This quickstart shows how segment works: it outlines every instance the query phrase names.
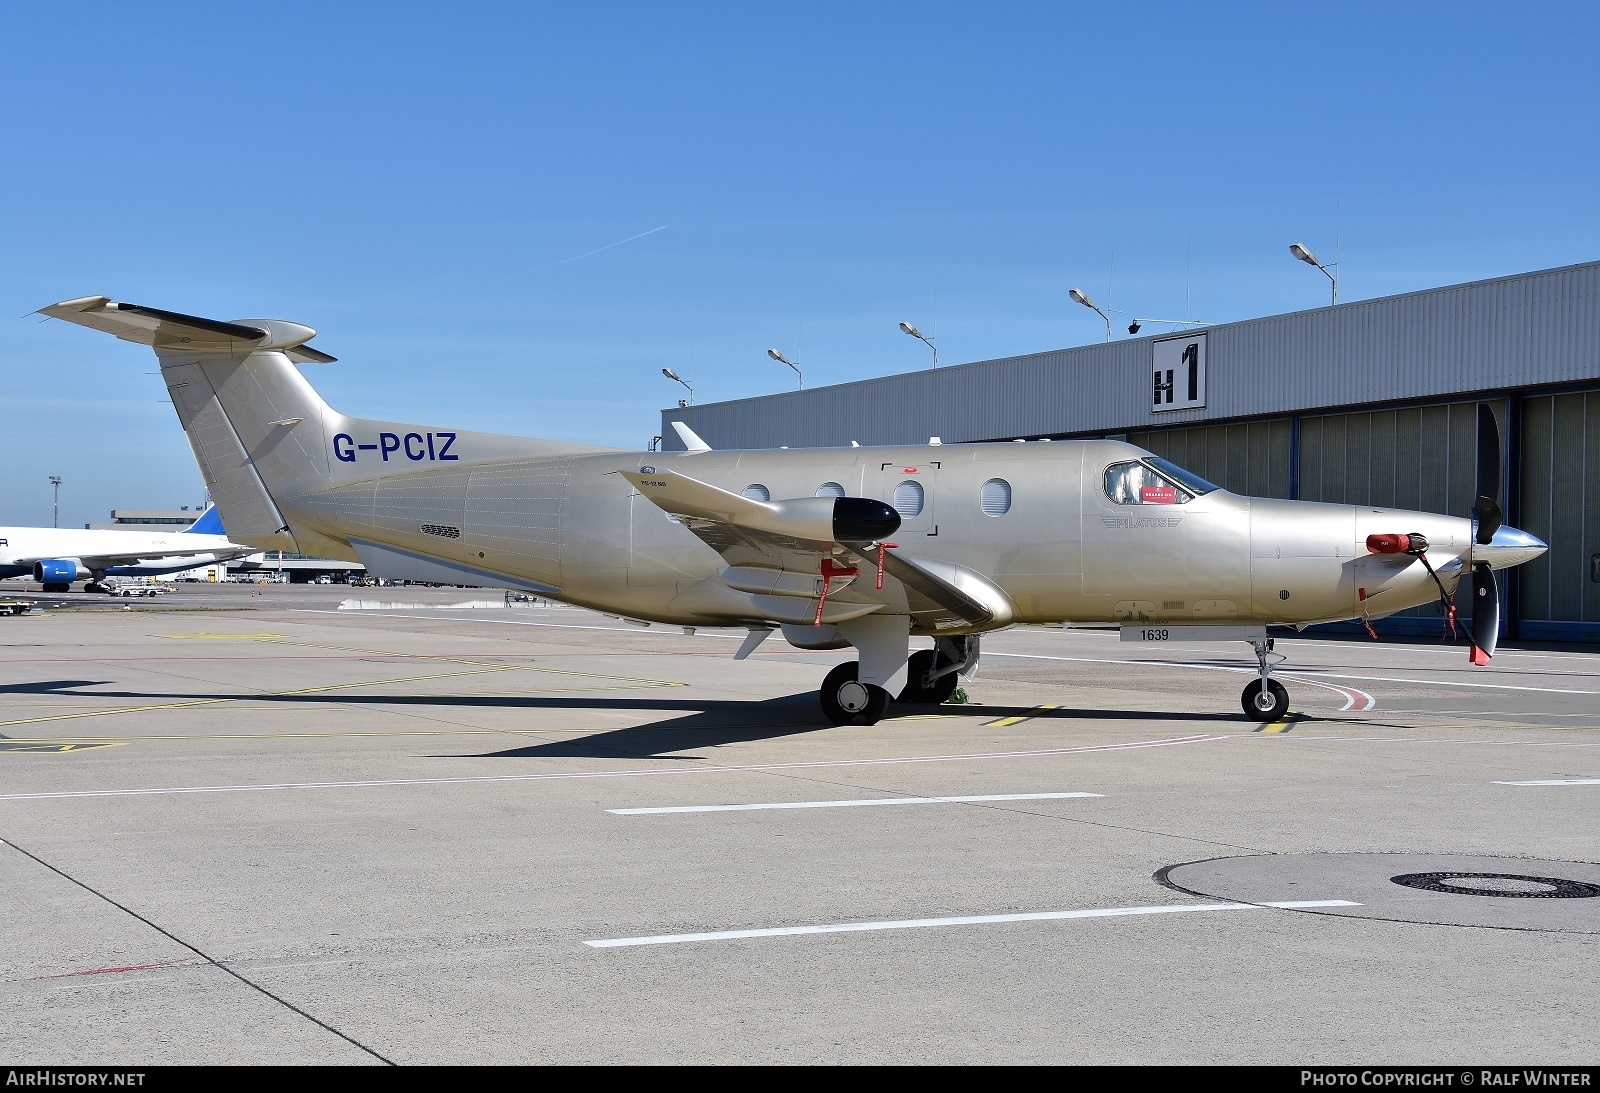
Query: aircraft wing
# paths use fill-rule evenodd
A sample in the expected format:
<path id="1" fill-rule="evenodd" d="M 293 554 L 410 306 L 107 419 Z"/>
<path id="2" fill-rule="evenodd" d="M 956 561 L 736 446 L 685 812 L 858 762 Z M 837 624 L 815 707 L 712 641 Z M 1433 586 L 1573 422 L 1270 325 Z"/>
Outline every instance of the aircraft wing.
<path id="1" fill-rule="evenodd" d="M 770 595 L 814 601 L 825 566 L 860 570 L 855 578 L 838 579 L 828 603 L 868 605 L 913 617 L 915 628 L 923 633 L 993 629 L 1010 623 L 1015 607 L 993 581 L 953 563 L 913 560 L 888 547 L 882 550 L 883 581 L 878 588 L 879 545 L 892 536 L 899 526 L 898 513 L 882 502 L 861 498 L 816 497 L 763 503 L 670 471 L 647 467 L 622 473 L 648 500 L 670 514 L 726 560 L 723 579 L 742 591 L 758 592 L 758 605 Z M 792 611 L 773 611 L 778 621 L 791 621 Z"/>
<path id="2" fill-rule="evenodd" d="M 621 473 L 644 497 L 672 516 L 724 557 L 729 565 L 817 571 L 822 556 L 834 553 L 836 531 L 849 530 L 835 527 L 835 498 L 809 498 L 773 503 L 759 502 L 677 473 L 648 467 Z M 898 526 L 898 515 L 884 506 L 892 520 L 881 526 L 889 534 Z M 874 541 L 870 533 L 865 541 Z"/>
<path id="3" fill-rule="evenodd" d="M 115 553 L 100 552 L 92 554 L 67 552 L 39 553 L 29 556 L 15 556 L 10 564 L 25 565 L 68 557 L 76 559 L 86 568 L 93 570 L 134 564 L 163 558 L 213 556 L 218 560 L 237 558 L 255 552 L 255 548 L 233 544 L 225 546 L 195 545 L 155 548 Z"/>
<path id="4" fill-rule="evenodd" d="M 883 553 L 884 591 L 904 600 L 907 612 L 917 618 L 924 627 L 939 631 L 961 628 L 985 629 L 1008 623 L 1014 611 L 1008 599 L 993 583 L 962 567 L 948 563 L 920 562 L 886 549 Z M 877 549 L 866 550 L 847 544 L 844 548 L 858 558 L 864 570 L 877 566 Z"/>

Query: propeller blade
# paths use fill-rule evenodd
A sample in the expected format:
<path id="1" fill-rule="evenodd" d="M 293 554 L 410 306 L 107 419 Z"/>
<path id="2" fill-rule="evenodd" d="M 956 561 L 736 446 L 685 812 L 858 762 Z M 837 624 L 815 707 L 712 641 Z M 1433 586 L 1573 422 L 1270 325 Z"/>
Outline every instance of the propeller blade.
<path id="1" fill-rule="evenodd" d="M 1490 566 L 1484 562 L 1474 566 L 1472 578 L 1472 602 L 1470 663 L 1479 666 L 1487 665 L 1497 646 L 1499 626 L 1499 608 L 1497 583 Z"/>
<path id="2" fill-rule="evenodd" d="M 1476 499 L 1474 514 L 1478 522 L 1476 541 L 1479 545 L 1488 545 L 1503 522 L 1503 513 L 1499 504 L 1501 471 L 1501 449 L 1499 431 L 1492 409 L 1487 403 L 1479 403 L 1478 408 Z"/>

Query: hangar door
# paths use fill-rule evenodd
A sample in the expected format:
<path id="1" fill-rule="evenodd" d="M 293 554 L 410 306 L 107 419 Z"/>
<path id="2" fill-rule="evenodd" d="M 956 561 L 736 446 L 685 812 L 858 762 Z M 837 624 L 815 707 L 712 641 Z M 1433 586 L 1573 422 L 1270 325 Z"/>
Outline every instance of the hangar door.
<path id="1" fill-rule="evenodd" d="M 1548 396 L 1527 397 L 1523 400 L 1522 493 L 1518 526 L 1543 539 L 1550 548 L 1545 555 L 1520 567 L 1521 617 L 1534 620 L 1600 622 L 1600 390 Z"/>
<path id="2" fill-rule="evenodd" d="M 1407 509 L 1470 517 L 1473 502 L 1476 470 L 1476 400 L 1444 405 L 1307 417 L 1301 421 L 1300 499 Z M 1490 400 L 1501 427 L 1502 447 L 1507 442 L 1503 401 Z"/>

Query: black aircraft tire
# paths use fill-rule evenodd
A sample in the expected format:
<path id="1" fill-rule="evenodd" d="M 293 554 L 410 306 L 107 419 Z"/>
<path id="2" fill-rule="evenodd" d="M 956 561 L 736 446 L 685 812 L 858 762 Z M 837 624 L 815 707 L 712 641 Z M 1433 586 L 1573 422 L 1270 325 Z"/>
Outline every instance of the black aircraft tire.
<path id="1" fill-rule="evenodd" d="M 71 584 L 54 583 L 46 583 L 42 585 L 42 591 L 46 593 L 63 593 L 71 591 Z"/>
<path id="2" fill-rule="evenodd" d="M 834 725 L 860 724 L 867 725 L 876 723 L 886 712 L 890 698 L 889 693 L 880 687 L 858 683 L 858 665 L 855 661 L 837 665 L 825 678 L 819 692 L 819 698 L 825 716 Z"/>
<path id="3" fill-rule="evenodd" d="M 959 683 L 957 674 L 953 672 L 934 681 L 932 687 L 924 687 L 921 682 L 923 675 L 935 667 L 937 654 L 935 650 L 919 650 L 909 657 L 907 681 L 896 701 L 911 704 L 942 704 L 950 698 Z"/>
<path id="4" fill-rule="evenodd" d="M 1245 714 L 1253 720 L 1268 723 L 1275 721 L 1284 716 L 1288 709 L 1288 694 L 1286 689 L 1275 680 L 1269 681 L 1268 692 L 1273 701 L 1270 707 L 1264 711 L 1258 706 L 1256 700 L 1262 689 L 1261 681 L 1256 679 L 1246 686 L 1241 697 L 1241 703 Z"/>

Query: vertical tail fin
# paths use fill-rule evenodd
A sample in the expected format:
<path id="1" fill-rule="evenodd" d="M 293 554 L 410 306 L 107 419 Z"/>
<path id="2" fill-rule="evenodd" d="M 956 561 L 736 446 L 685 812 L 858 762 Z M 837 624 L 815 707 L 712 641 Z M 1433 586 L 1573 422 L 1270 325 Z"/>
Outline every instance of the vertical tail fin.
<path id="1" fill-rule="evenodd" d="M 294 367 L 292 361 L 327 362 L 335 358 L 303 346 L 316 334 L 310 327 L 273 320 L 219 321 L 88 296 L 39 309 L 41 313 L 153 347 L 158 357 L 163 378 L 215 503 L 213 511 L 237 541 L 267 549 L 298 549 L 269 484 L 302 481 L 327 474 L 327 449 L 323 434 L 324 417 L 335 416 Z"/>
<path id="2" fill-rule="evenodd" d="M 371 526 L 374 491 L 365 485 L 430 470 L 448 474 L 465 471 L 468 464 L 507 459 L 537 459 L 610 450 L 577 444 L 447 430 L 347 417 L 327 406 L 295 364 L 332 362 L 335 358 L 304 345 L 316 334 L 309 326 L 275 320 L 219 321 L 110 300 L 97 295 L 40 308 L 40 313 L 153 347 L 159 360 L 163 379 L 230 540 L 263 549 L 351 556 L 343 522 L 364 507 L 359 523 Z M 333 510 L 340 519 L 319 524 L 315 508 Z"/>
<path id="3" fill-rule="evenodd" d="M 225 536 L 226 532 L 220 516 L 220 511 L 214 504 L 205 509 L 202 515 L 188 527 L 184 529 L 184 533 Z"/>

